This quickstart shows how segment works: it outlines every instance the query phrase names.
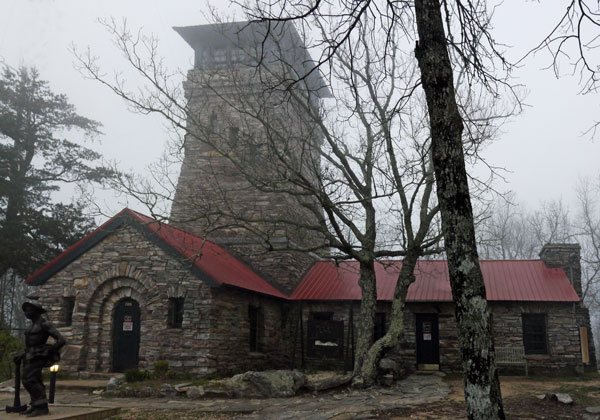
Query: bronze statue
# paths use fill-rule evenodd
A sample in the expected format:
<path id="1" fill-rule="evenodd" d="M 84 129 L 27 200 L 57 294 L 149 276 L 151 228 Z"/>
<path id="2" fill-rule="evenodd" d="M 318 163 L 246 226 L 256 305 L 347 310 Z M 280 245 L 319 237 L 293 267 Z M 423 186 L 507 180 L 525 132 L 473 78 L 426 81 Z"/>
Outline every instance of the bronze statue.
<path id="1" fill-rule="evenodd" d="M 25 353 L 14 357 L 15 363 L 23 362 L 23 384 L 30 395 L 31 400 L 29 408 L 22 413 L 30 417 L 34 417 L 49 414 L 48 403 L 42 378 L 42 368 L 51 366 L 60 360 L 59 351 L 66 343 L 65 339 L 49 321 L 41 316 L 47 311 L 38 304 L 29 302 L 24 302 L 22 308 L 26 317 L 32 321 L 32 325 L 25 333 L 25 342 L 26 346 Z M 55 344 L 46 344 L 48 337 L 54 337 Z"/>

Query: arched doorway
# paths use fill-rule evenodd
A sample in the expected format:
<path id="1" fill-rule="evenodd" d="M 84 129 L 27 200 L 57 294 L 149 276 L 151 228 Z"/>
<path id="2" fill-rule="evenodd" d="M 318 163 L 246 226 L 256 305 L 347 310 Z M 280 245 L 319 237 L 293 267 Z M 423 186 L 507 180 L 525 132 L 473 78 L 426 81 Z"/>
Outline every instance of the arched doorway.
<path id="1" fill-rule="evenodd" d="M 112 367 L 114 372 L 121 372 L 138 366 L 139 358 L 140 330 L 140 310 L 138 302 L 130 298 L 123 298 L 116 303 L 113 318 L 113 348 Z"/>

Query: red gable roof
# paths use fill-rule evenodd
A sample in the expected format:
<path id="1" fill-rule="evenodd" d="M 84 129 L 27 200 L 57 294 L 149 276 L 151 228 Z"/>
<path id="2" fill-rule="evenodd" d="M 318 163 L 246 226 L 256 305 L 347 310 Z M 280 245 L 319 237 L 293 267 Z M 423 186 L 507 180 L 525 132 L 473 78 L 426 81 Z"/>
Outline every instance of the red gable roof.
<path id="1" fill-rule="evenodd" d="M 357 261 L 345 261 L 337 265 L 332 261 L 316 262 L 290 297 L 286 296 L 240 261 L 214 243 L 129 209 L 124 209 L 101 226 L 69 248 L 26 280 L 29 285 L 40 285 L 114 231 L 127 224 L 135 228 L 167 252 L 183 258 L 195 274 L 212 286 L 228 285 L 280 298 L 296 300 L 360 300 L 361 292 L 358 285 L 359 267 Z M 539 301 L 578 302 L 579 298 L 563 270 L 559 268 L 547 268 L 541 260 L 489 260 L 481 261 L 488 301 Z M 446 261 L 440 260 L 418 261 L 415 269 L 416 281 L 409 288 L 407 301 L 438 302 L 451 302 L 452 298 Z M 385 261 L 376 263 L 377 291 L 379 300 L 392 300 L 397 277 L 402 265 L 401 261 Z"/>
<path id="2" fill-rule="evenodd" d="M 488 301 L 545 301 L 578 302 L 579 298 L 563 270 L 559 268 L 547 268 L 541 260 L 505 260 L 497 261 L 487 260 L 481 262 Z M 348 261 L 337 264 L 331 261 L 321 261 L 314 265 L 294 292 L 290 299 L 301 300 L 360 300 L 361 292 L 358 285 L 359 267 L 357 261 Z M 415 269 L 416 281 L 409 287 L 407 301 L 452 301 L 452 296 L 446 260 L 425 260 L 418 262 Z M 401 261 L 389 261 L 376 264 L 377 292 L 379 300 L 392 300 L 398 274 L 402 265 Z"/>
<path id="3" fill-rule="evenodd" d="M 241 262 L 215 243 L 204 239 L 129 209 L 124 209 L 119 213 L 94 231 L 69 248 L 25 281 L 32 285 L 40 285 L 75 259 L 96 244 L 113 231 L 127 223 L 141 230 L 151 240 L 157 241 L 158 244 L 181 256 L 197 270 L 200 278 L 213 285 L 228 285 L 282 298 L 287 297 Z"/>

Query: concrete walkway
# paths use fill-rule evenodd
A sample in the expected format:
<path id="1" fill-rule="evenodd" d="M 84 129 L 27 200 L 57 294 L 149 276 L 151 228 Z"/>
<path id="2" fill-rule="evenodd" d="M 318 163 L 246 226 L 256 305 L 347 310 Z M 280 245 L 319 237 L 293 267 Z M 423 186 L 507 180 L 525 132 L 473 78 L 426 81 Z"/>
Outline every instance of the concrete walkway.
<path id="1" fill-rule="evenodd" d="M 414 374 L 390 388 L 382 388 L 367 390 L 349 390 L 315 395 L 307 394 L 289 398 L 259 399 L 205 399 L 193 400 L 182 398 L 171 399 L 165 398 L 105 398 L 80 390 L 65 390 L 56 394 L 57 406 L 88 407 L 90 412 L 95 410 L 113 408 L 128 408 L 165 409 L 170 408 L 196 410 L 210 412 L 231 412 L 242 413 L 237 418 L 241 420 L 278 420 L 295 419 L 318 420 L 355 420 L 372 418 L 369 413 L 374 410 L 413 406 L 438 401 L 448 396 L 450 390 L 448 385 L 442 381 L 441 374 Z M 2 407 L 12 404 L 12 394 L 0 393 L 0 403 Z M 51 406 L 51 412 L 57 411 Z"/>

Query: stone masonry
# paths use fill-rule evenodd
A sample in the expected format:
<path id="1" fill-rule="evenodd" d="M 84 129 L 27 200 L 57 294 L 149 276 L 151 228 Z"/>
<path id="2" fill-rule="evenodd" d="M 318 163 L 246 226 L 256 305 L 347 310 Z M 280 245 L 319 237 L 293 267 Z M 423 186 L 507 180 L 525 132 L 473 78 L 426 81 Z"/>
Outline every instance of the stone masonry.
<path id="1" fill-rule="evenodd" d="M 141 310 L 141 336 L 139 352 L 140 368 L 150 368 L 157 360 L 167 360 L 171 369 L 201 375 L 219 371 L 242 370 L 242 366 L 255 365 L 247 351 L 248 345 L 248 302 L 252 302 L 265 308 L 266 329 L 265 348 L 270 354 L 277 354 L 279 343 L 279 325 L 271 325 L 277 322 L 280 304 L 258 296 L 230 290 L 226 292 L 211 288 L 195 276 L 176 258 L 167 254 L 130 225 L 110 235 L 54 276 L 52 280 L 40 287 L 40 303 L 48 309 L 48 316 L 69 342 L 63 353 L 63 366 L 69 371 L 112 372 L 113 313 L 115 305 L 121 298 L 130 297 L 138 302 Z M 167 301 L 171 297 L 184 297 L 184 312 L 182 328 L 167 328 Z M 75 305 L 71 326 L 64 326 L 63 301 L 65 297 L 75 297 Z M 238 327 L 239 334 L 233 332 Z M 225 366 L 231 361 L 231 367 Z"/>
<path id="2" fill-rule="evenodd" d="M 265 44 L 256 31 L 265 30 L 260 25 L 250 30 L 242 25 L 231 24 L 176 28 L 195 51 L 195 68 L 189 71 L 185 87 L 189 111 L 184 151 L 185 155 L 171 212 L 171 223 L 199 236 L 212 240 L 247 262 L 260 274 L 287 293 L 291 293 L 315 259 L 313 255 L 292 250 L 311 248 L 323 241 L 315 231 L 299 227 L 312 224 L 316 226 L 322 212 L 317 202 L 307 197 L 291 180 L 314 179 L 320 171 L 318 150 L 320 142 L 314 124 L 301 108 L 285 98 L 282 90 L 269 88 L 278 83 L 280 77 L 287 78 L 284 70 L 272 64 L 258 77 L 256 67 L 248 65 L 264 46 L 265 54 L 284 55 L 290 61 L 299 60 L 305 54 L 297 34 L 286 26 L 273 32 L 274 40 L 269 39 Z M 292 40 L 299 42 L 282 51 L 282 45 Z M 318 107 L 318 94 L 313 96 L 314 105 Z"/>

